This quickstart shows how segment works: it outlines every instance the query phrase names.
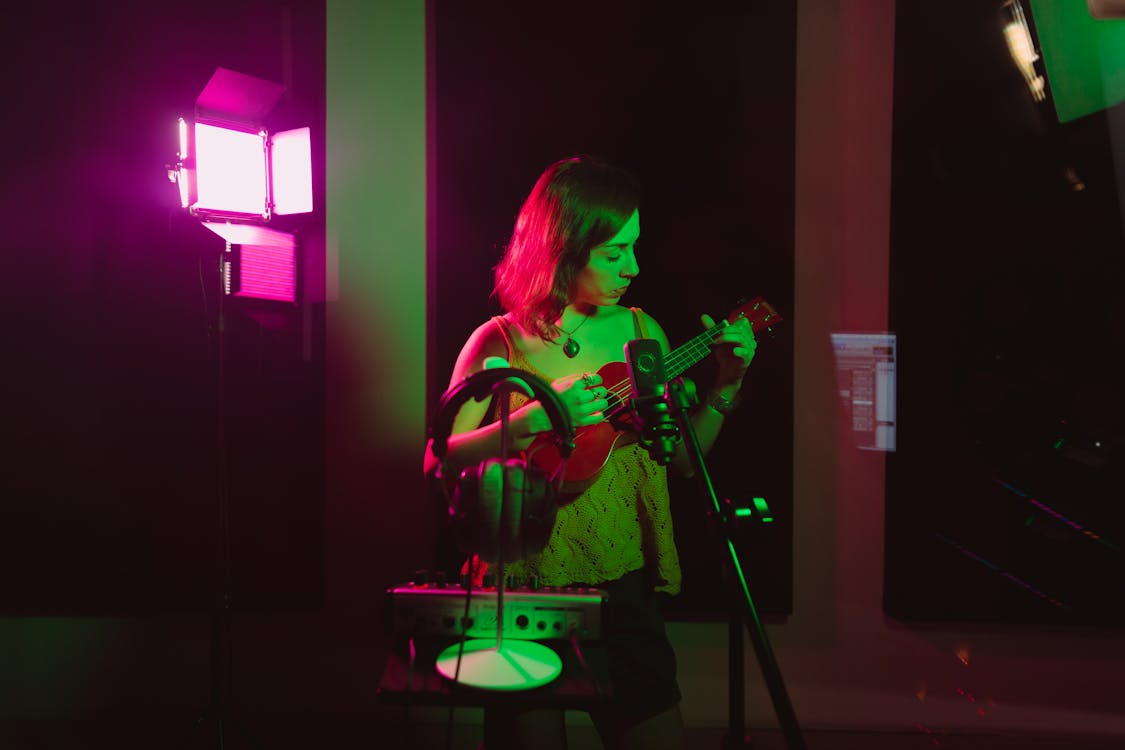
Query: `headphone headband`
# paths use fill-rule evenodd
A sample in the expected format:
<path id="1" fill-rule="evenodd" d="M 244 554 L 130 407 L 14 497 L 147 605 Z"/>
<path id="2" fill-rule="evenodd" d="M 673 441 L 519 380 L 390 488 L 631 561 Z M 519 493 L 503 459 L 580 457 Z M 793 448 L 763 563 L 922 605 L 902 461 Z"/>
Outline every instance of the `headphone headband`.
<path id="1" fill-rule="evenodd" d="M 543 407 L 549 418 L 563 457 L 568 457 L 574 448 L 574 430 L 567 411 L 557 392 L 543 379 L 529 372 L 511 367 L 500 367 L 482 370 L 467 377 L 442 395 L 430 428 L 433 455 L 440 460 L 444 460 L 455 417 L 462 405 L 471 398 L 483 401 L 494 393 L 497 385 L 506 380 L 512 380 L 525 387 Z"/>

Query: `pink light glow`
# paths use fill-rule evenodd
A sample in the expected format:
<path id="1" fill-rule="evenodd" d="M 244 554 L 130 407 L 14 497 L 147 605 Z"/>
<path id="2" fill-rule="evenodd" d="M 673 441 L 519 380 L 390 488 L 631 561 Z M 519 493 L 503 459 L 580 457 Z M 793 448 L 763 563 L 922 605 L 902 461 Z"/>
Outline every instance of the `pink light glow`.
<path id="1" fill-rule="evenodd" d="M 178 123 L 179 148 L 178 157 L 180 164 L 176 176 L 176 180 L 180 196 L 182 208 L 187 209 L 191 204 L 191 194 L 190 183 L 194 178 L 194 170 L 189 168 L 183 163 L 189 159 L 189 127 L 187 121 L 183 118 L 179 118 Z"/>
<path id="2" fill-rule="evenodd" d="M 220 67 L 215 71 L 196 101 L 197 112 L 210 117 L 218 117 L 226 121 L 249 122 L 261 122 L 279 101 L 286 88 L 282 85 L 239 72 Z"/>
<path id="3" fill-rule="evenodd" d="M 185 119 L 181 117 L 178 121 L 179 150 L 178 155 L 181 160 L 187 158 L 188 152 L 188 125 Z"/>
<path id="4" fill-rule="evenodd" d="M 274 134 L 272 138 L 272 195 L 275 213 L 282 214 L 306 213 L 313 211 L 310 128 L 306 127 Z"/>
<path id="5" fill-rule="evenodd" d="M 265 246 L 243 245 L 238 247 L 238 290 L 236 296 L 294 302 L 296 298 L 296 260 L 294 250 Z"/>
<path id="6" fill-rule="evenodd" d="M 234 296 L 292 302 L 296 302 L 296 244 L 293 235 L 257 225 L 203 222 L 206 227 L 227 241 L 231 247 L 232 261 L 235 267 L 231 272 L 237 282 Z"/>
<path id="7" fill-rule="evenodd" d="M 266 204 L 266 161 L 263 135 L 196 123 L 195 128 L 195 163 L 197 186 L 197 200 L 195 208 L 264 216 Z"/>

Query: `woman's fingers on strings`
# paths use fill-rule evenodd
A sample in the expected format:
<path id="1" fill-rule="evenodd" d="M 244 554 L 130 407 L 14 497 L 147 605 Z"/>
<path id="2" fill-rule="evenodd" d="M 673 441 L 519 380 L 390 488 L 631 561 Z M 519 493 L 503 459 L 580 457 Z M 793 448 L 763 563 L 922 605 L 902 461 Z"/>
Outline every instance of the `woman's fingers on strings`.
<path id="1" fill-rule="evenodd" d="M 597 373 L 590 373 L 587 380 L 588 384 L 587 388 L 592 397 L 589 403 L 590 412 L 588 424 L 597 424 L 605 419 L 604 411 L 608 408 L 609 404 L 608 398 L 609 392 L 608 388 L 603 384 L 603 379 L 601 375 Z"/>
<path id="2" fill-rule="evenodd" d="M 604 417 L 603 412 L 608 406 L 608 401 L 605 395 L 601 391 L 605 389 L 591 389 L 591 398 L 586 402 L 587 416 L 591 421 L 590 423 L 596 423 L 601 421 Z"/>
<path id="3" fill-rule="evenodd" d="M 596 387 L 602 385 L 602 376 L 595 372 L 583 372 L 565 376 L 555 380 L 552 384 L 558 391 L 563 392 L 574 390 L 580 391 Z"/>
<path id="4" fill-rule="evenodd" d="M 582 410 L 576 415 L 572 415 L 572 421 L 578 426 L 588 426 L 600 423 L 604 420 L 603 407 L 599 409 Z"/>
<path id="5" fill-rule="evenodd" d="M 570 413 L 571 421 L 577 426 L 586 426 L 596 424 L 604 420 L 603 412 L 608 406 L 608 390 L 602 385 L 602 378 L 599 374 L 586 372 L 560 378 L 553 383 Z"/>

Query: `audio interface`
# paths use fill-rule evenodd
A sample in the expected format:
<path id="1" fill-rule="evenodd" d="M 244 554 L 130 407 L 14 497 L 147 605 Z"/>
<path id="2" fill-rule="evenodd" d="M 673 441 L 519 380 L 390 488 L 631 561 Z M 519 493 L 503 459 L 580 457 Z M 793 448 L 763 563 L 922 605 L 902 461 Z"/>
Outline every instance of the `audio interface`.
<path id="1" fill-rule="evenodd" d="M 455 585 L 409 583 L 388 589 L 389 624 L 393 632 L 410 635 L 465 636 L 476 638 L 496 637 L 497 632 L 497 591 L 495 587 L 474 587 L 469 598 L 468 616 L 465 615 L 466 589 Z M 591 641 L 600 639 L 609 594 L 599 589 L 582 587 L 545 587 L 536 589 L 521 587 L 503 590 L 504 639 L 541 640 L 577 637 L 581 640 Z"/>

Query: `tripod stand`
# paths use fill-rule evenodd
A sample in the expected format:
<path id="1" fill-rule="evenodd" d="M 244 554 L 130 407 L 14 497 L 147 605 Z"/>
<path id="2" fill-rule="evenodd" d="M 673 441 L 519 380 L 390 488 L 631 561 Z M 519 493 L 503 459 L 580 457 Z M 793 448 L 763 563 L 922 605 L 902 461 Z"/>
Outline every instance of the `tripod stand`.
<path id="1" fill-rule="evenodd" d="M 725 558 L 725 579 L 731 587 L 731 613 L 729 623 L 729 672 L 730 688 L 729 727 L 724 748 L 746 748 L 750 745 L 745 735 L 742 624 L 746 628 L 770 695 L 787 747 L 791 750 L 805 750 L 805 742 L 764 627 L 758 615 L 733 538 L 733 522 L 728 505 L 720 504 L 703 458 L 702 452 L 689 415 L 689 409 L 697 403 L 693 388 L 686 387 L 681 377 L 668 382 L 665 398 L 684 438 L 688 454 L 702 489 L 710 501 L 708 514 L 712 521 L 711 525 L 728 553 Z"/>

